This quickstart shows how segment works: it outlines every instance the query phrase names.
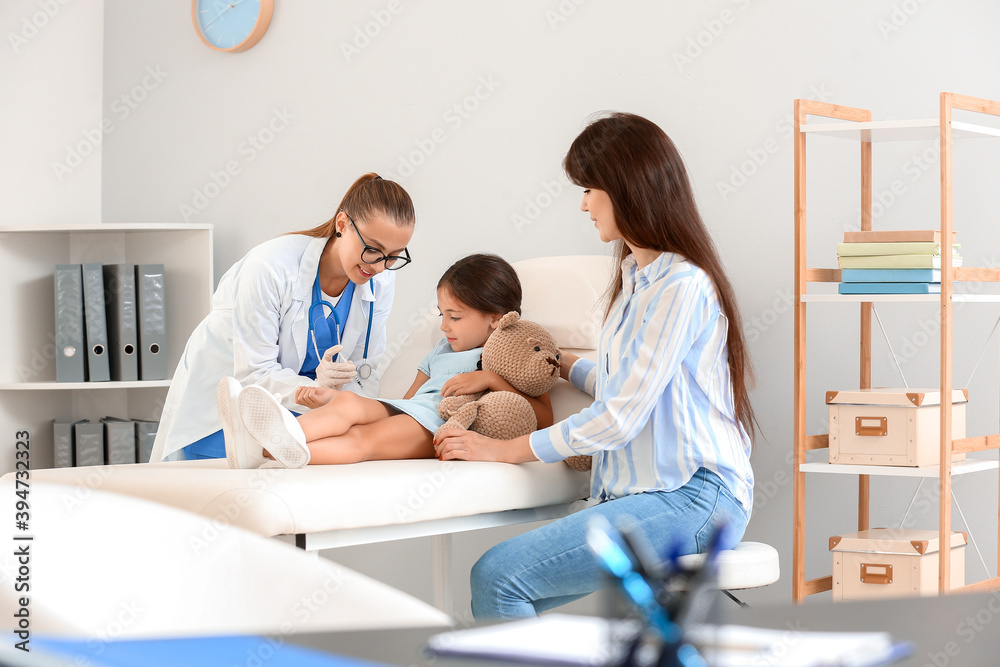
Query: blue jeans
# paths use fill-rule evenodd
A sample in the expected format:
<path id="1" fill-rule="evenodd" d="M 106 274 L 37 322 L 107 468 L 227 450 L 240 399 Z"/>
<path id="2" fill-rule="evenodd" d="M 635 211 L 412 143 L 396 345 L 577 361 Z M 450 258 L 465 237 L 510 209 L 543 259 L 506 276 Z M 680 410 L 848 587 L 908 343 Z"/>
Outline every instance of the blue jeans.
<path id="1" fill-rule="evenodd" d="M 590 517 L 601 514 L 615 527 L 625 521 L 636 532 L 642 534 L 658 555 L 704 552 L 717 525 L 725 525 L 721 549 L 733 548 L 742 538 L 748 519 L 747 513 L 716 474 L 701 467 L 686 485 L 676 490 L 641 493 L 601 503 L 494 546 L 474 565 L 471 573 L 472 611 L 476 619 L 514 619 L 534 616 L 541 612 L 567 603 L 596 591 L 606 582 L 603 571 L 585 543 Z"/>

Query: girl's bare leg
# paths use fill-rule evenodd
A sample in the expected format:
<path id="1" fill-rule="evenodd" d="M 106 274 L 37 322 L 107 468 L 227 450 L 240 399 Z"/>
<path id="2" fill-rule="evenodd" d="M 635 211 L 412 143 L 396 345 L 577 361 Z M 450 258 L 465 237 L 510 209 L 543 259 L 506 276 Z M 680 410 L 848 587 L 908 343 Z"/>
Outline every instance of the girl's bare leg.
<path id="1" fill-rule="evenodd" d="M 432 434 L 411 417 L 404 414 L 395 414 L 379 420 L 351 427 L 344 435 L 307 441 L 311 456 L 310 464 L 342 464 L 373 460 L 382 460 L 434 458 Z"/>
<path id="2" fill-rule="evenodd" d="M 308 442 L 332 436 L 345 435 L 352 426 L 370 423 L 385 419 L 395 412 L 381 402 L 346 391 L 341 391 L 334 399 L 325 405 L 300 416 L 298 420 Z"/>

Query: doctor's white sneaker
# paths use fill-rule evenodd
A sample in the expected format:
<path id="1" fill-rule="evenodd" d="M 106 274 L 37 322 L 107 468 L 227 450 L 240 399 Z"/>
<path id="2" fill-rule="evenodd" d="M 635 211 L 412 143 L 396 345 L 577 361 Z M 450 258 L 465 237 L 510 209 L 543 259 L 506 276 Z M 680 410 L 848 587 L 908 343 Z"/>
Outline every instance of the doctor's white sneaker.
<path id="1" fill-rule="evenodd" d="M 261 448 L 247 438 L 242 420 L 237 411 L 237 400 L 242 388 L 241 384 L 233 377 L 226 377 L 221 380 L 217 389 L 217 404 L 224 436 L 226 456 L 229 467 L 233 469 L 250 469 L 257 468 L 266 461 Z"/>
<path id="2" fill-rule="evenodd" d="M 258 385 L 253 385 L 240 392 L 238 399 L 238 416 L 242 421 L 247 437 L 248 446 L 260 447 L 264 449 L 278 462 L 287 468 L 300 468 L 309 463 L 310 452 L 306 444 L 305 436 L 295 417 L 276 400 L 274 396 Z"/>

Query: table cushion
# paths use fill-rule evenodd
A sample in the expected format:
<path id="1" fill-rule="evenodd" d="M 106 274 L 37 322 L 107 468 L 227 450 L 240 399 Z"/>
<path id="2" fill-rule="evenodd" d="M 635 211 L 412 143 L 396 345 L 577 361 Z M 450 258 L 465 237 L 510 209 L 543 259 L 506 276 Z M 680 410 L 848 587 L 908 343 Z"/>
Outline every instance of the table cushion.
<path id="1" fill-rule="evenodd" d="M 69 505 L 85 502 L 92 488 L 147 499 L 195 513 L 268 536 L 397 524 L 567 503 L 586 497 L 589 491 L 589 474 L 572 471 L 564 464 L 528 463 L 516 465 L 482 462 L 423 460 L 376 461 L 345 465 L 317 465 L 295 470 L 282 469 L 272 462 L 257 470 L 229 470 L 225 459 L 37 470 L 31 472 L 32 480 L 73 486 L 63 491 L 63 502 Z"/>

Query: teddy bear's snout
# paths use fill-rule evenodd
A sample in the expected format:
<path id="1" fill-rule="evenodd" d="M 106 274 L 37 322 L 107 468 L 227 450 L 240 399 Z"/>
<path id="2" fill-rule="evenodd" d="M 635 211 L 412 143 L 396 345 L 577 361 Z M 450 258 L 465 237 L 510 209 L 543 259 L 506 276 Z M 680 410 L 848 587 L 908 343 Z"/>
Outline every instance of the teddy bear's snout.
<path id="1" fill-rule="evenodd" d="M 546 362 L 554 367 L 553 373 L 558 373 L 560 368 L 560 362 L 553 357 L 546 357 Z"/>

